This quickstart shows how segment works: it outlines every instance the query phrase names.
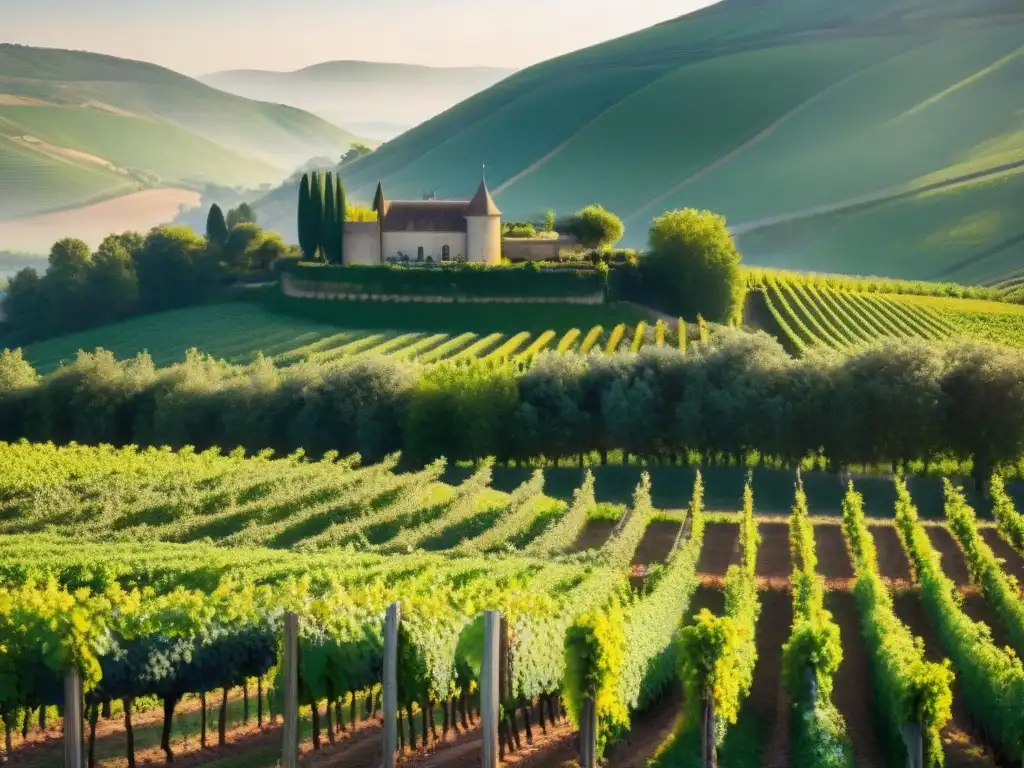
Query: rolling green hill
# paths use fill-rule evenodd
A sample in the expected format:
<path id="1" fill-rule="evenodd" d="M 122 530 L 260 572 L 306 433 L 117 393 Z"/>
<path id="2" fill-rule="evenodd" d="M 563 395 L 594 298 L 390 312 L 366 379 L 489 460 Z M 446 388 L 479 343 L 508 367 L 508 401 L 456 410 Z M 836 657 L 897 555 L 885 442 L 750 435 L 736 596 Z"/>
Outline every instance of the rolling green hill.
<path id="1" fill-rule="evenodd" d="M 316 155 L 337 155 L 359 137 L 292 107 L 257 102 L 221 92 L 156 65 L 82 52 L 0 45 L 0 219 L 76 206 L 133 191 L 146 186 L 219 184 L 252 186 L 281 179 L 297 165 Z"/>
<path id="2" fill-rule="evenodd" d="M 721 211 L 740 232 L 774 220 L 795 221 L 826 206 L 841 211 L 870 199 L 877 203 L 916 188 L 938 189 L 972 173 L 976 182 L 941 195 L 936 190 L 917 200 L 913 225 L 903 223 L 895 234 L 884 229 L 886 215 L 899 220 L 899 207 L 880 207 L 864 225 L 848 224 L 842 249 L 832 248 L 835 219 L 808 218 L 791 244 L 779 229 L 768 248 L 763 237 L 739 236 L 748 262 L 857 273 L 869 271 L 918 278 L 980 279 L 1004 271 L 1010 256 L 991 250 L 1016 234 L 987 178 L 1024 162 L 1024 8 L 1015 0 L 870 0 L 840 4 L 827 0 L 726 0 L 679 19 L 523 70 L 391 142 L 348 168 L 346 180 L 354 198 L 368 202 L 379 179 L 390 197 L 417 197 L 426 188 L 445 198 L 468 195 L 484 162 L 497 202 L 509 218 L 521 219 L 551 208 L 564 213 L 596 201 L 622 215 L 627 225 L 626 245 L 643 245 L 650 219 L 667 209 L 691 206 Z M 282 189 L 269 196 L 263 206 L 274 224 L 291 226 L 293 190 Z M 861 266 L 866 252 L 872 269 Z"/>

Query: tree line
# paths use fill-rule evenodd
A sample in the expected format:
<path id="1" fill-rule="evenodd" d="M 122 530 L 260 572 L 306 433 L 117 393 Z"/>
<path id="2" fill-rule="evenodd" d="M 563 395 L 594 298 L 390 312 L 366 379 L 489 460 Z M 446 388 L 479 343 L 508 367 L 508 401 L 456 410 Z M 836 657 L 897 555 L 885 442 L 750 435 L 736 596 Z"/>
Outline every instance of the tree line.
<path id="1" fill-rule="evenodd" d="M 234 366 L 191 350 L 183 363 L 158 370 L 146 354 L 120 363 L 109 352 L 81 353 L 75 361 L 41 378 L 17 351 L 0 356 L 0 438 L 94 443 L 243 448 L 249 451 L 361 454 L 367 462 L 401 450 L 407 463 L 418 466 L 442 455 L 453 461 L 494 457 L 506 463 L 542 457 L 556 462 L 620 451 L 649 462 L 746 461 L 753 453 L 788 467 L 814 455 L 835 471 L 851 466 L 904 468 L 949 459 L 971 463 L 977 480 L 1024 455 L 1024 352 L 973 342 L 937 345 L 920 342 L 883 342 L 846 357 L 821 350 L 794 360 L 770 336 L 719 328 L 707 342 L 690 344 L 684 352 L 664 346 L 611 355 L 543 354 L 527 370 L 512 362 L 477 361 L 425 366 L 385 357 L 363 357 L 341 362 L 305 362 L 283 369 L 261 358 L 246 366 Z"/>
<path id="2" fill-rule="evenodd" d="M 298 205 L 298 228 L 299 246 L 305 260 L 342 264 L 344 259 L 343 228 L 348 215 L 345 191 L 340 177 L 330 172 L 313 171 L 303 174 L 300 182 Z"/>
<path id="3" fill-rule="evenodd" d="M 11 278 L 1 307 L 5 318 L 0 330 L 5 345 L 20 345 L 50 337 L 103 325 L 130 317 L 194 304 L 216 297 L 226 281 L 249 272 L 266 270 L 277 258 L 292 252 L 277 234 L 263 230 L 255 223 L 255 215 L 245 203 L 225 214 L 216 204 L 209 210 L 205 237 L 184 226 L 158 226 L 145 235 L 134 231 L 108 235 L 94 252 L 86 242 L 71 237 L 57 241 L 51 248 L 43 275 L 33 267 L 24 267 Z"/>

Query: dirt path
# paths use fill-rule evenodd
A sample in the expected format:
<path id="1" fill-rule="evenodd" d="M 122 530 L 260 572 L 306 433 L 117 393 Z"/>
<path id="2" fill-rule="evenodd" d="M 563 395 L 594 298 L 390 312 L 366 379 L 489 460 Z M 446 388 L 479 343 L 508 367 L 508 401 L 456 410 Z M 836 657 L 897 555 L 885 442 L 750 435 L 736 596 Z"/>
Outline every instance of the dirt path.
<path id="1" fill-rule="evenodd" d="M 964 587 L 970 585 L 970 576 L 964 555 L 958 544 L 946 527 L 926 526 L 928 536 L 933 546 L 939 552 L 941 570 L 949 578 L 953 580 L 957 587 Z"/>
<path id="2" fill-rule="evenodd" d="M 837 524 L 816 524 L 814 528 L 815 547 L 818 560 L 818 572 L 827 580 L 837 579 L 842 580 L 848 580 L 853 579 L 854 573 L 841 526 Z"/>
<path id="3" fill-rule="evenodd" d="M 668 520 L 655 520 L 649 524 L 639 545 L 633 556 L 632 565 L 648 565 L 665 562 L 671 550 L 681 526 L 680 522 Z"/>
<path id="4" fill-rule="evenodd" d="M 760 593 L 762 608 L 756 631 L 758 657 L 754 672 L 752 689 L 745 706 L 769 727 L 768 738 L 762 763 L 763 768 L 789 768 L 790 716 L 789 702 L 782 684 L 782 647 L 789 637 L 792 623 L 792 596 L 788 590 L 768 589 Z"/>
<path id="5" fill-rule="evenodd" d="M 876 525 L 869 527 L 876 546 L 876 551 L 880 575 L 891 582 L 903 586 L 910 585 L 912 577 L 909 562 L 897 532 L 892 525 Z"/>
<path id="6" fill-rule="evenodd" d="M 697 573 L 718 576 L 724 576 L 729 566 L 740 562 L 739 545 L 739 525 L 728 523 L 712 523 L 705 526 L 704 538 L 697 566 Z"/>
<path id="7" fill-rule="evenodd" d="M 953 688 L 954 697 L 952 711 L 953 717 L 942 733 L 947 768 L 996 768 L 996 764 L 990 753 L 976 735 L 962 695 L 959 688 L 959 682 L 955 681 Z M 899 590 L 893 595 L 895 612 L 900 620 L 909 627 L 912 633 L 924 639 L 926 656 L 930 661 L 940 661 L 945 658 L 916 589 Z"/>
<path id="8" fill-rule="evenodd" d="M 1018 581 L 1019 586 L 1024 590 L 1024 558 L 1004 540 L 997 530 L 993 528 L 980 528 L 981 536 L 996 556 L 1004 561 L 1003 569 L 1006 573 L 1015 577 Z"/>
<path id="9" fill-rule="evenodd" d="M 567 551 L 567 555 L 601 547 L 610 537 L 616 525 L 615 521 L 600 519 L 588 521 L 577 539 Z"/>
<path id="10" fill-rule="evenodd" d="M 756 567 L 757 576 L 774 578 L 779 577 L 788 578 L 791 571 L 791 566 L 789 554 L 789 525 L 784 523 L 759 523 L 759 532 L 762 540 L 758 552 Z"/>
<path id="11" fill-rule="evenodd" d="M 845 591 L 832 591 L 826 594 L 826 608 L 831 611 L 840 630 L 843 653 L 843 660 L 836 674 L 832 697 L 833 702 L 844 718 L 853 744 L 855 763 L 858 768 L 875 768 L 886 763 L 876 734 L 870 661 L 861 634 L 856 602 L 853 593 Z"/>

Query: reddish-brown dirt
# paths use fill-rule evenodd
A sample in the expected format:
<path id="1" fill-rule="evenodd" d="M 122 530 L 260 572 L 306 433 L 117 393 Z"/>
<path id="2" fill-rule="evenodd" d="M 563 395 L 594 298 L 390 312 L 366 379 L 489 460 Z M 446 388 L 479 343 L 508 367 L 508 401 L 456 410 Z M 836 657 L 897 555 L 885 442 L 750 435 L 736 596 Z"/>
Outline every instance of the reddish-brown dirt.
<path id="1" fill-rule="evenodd" d="M 953 683 L 953 695 L 952 719 L 943 731 L 942 737 L 947 767 L 952 768 L 995 768 L 996 764 L 990 753 L 976 735 L 957 682 Z M 900 620 L 907 625 L 913 634 L 922 638 L 925 644 L 926 656 L 930 661 L 941 661 L 944 657 L 917 590 L 900 590 L 893 594 L 895 612 Z"/>
<path id="2" fill-rule="evenodd" d="M 788 768 L 789 760 L 790 727 L 789 704 L 781 679 L 782 647 L 789 637 L 792 621 L 792 596 L 788 590 L 768 589 L 760 593 L 762 607 L 757 626 L 756 637 L 758 657 L 754 672 L 752 689 L 745 706 L 769 726 L 769 737 L 762 764 L 764 768 Z"/>
<path id="3" fill-rule="evenodd" d="M 634 565 L 647 565 L 664 562 L 670 553 L 681 525 L 679 522 L 664 520 L 655 520 L 649 524 L 641 541 L 636 550 L 632 561 Z"/>
<path id="4" fill-rule="evenodd" d="M 843 656 L 843 660 L 835 676 L 832 700 L 844 718 L 852 741 L 856 766 L 860 768 L 873 768 L 884 764 L 884 757 L 877 739 L 874 725 L 873 690 L 869 657 L 862 638 L 855 598 L 850 591 L 831 591 L 826 596 L 826 608 L 831 611 L 840 629 Z"/>
<path id="5" fill-rule="evenodd" d="M 962 551 L 950 532 L 945 527 L 927 526 L 926 531 L 933 546 L 939 554 L 941 559 L 940 563 L 943 573 L 959 587 L 970 585 L 970 577 L 965 558 Z"/>
<path id="6" fill-rule="evenodd" d="M 838 524 L 820 524 L 814 526 L 815 547 L 818 560 L 818 572 L 827 579 L 852 579 L 854 575 L 852 564 L 847 549 L 842 529 Z"/>
<path id="7" fill-rule="evenodd" d="M 975 622 L 980 622 L 989 627 L 994 643 L 1000 647 L 1010 646 L 1009 636 L 1003 625 L 980 592 L 973 592 L 964 595 L 963 612 Z"/>
<path id="8" fill-rule="evenodd" d="M 784 523 L 760 523 L 759 532 L 762 540 L 758 552 L 756 571 L 758 576 L 769 577 L 788 577 L 791 571 L 788 536 L 790 527 Z"/>
<path id="9" fill-rule="evenodd" d="M 1003 568 L 1006 573 L 1015 577 L 1023 590 L 1024 588 L 1024 558 L 1004 540 L 997 530 L 993 528 L 981 528 L 980 532 L 983 539 L 988 545 L 996 556 L 1004 561 Z"/>
<path id="10" fill-rule="evenodd" d="M 697 567 L 697 573 L 719 576 L 724 576 L 729 566 L 740 562 L 739 543 L 739 526 L 731 523 L 712 523 L 705 526 L 704 538 Z"/>
<path id="11" fill-rule="evenodd" d="M 890 525 L 875 525 L 870 528 L 875 544 L 880 575 L 884 578 L 902 585 L 910 584 L 912 577 L 909 563 L 896 529 Z"/>
<path id="12" fill-rule="evenodd" d="M 571 554 L 601 547 L 610 537 L 616 525 L 615 521 L 599 519 L 589 521 L 583 529 L 575 542 L 567 551 Z"/>

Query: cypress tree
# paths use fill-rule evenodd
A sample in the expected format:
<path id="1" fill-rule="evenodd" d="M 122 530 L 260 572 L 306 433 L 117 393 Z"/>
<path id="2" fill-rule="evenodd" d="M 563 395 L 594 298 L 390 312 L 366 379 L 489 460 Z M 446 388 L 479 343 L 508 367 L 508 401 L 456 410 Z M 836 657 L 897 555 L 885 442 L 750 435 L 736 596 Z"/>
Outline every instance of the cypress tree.
<path id="1" fill-rule="evenodd" d="M 336 241 L 336 222 L 335 187 L 332 173 L 328 171 L 325 176 L 324 189 L 324 211 L 320 229 L 321 233 L 320 238 L 325 260 L 330 263 L 338 263 L 338 245 Z"/>
<path id="2" fill-rule="evenodd" d="M 311 224 L 312 219 L 311 200 L 311 187 L 309 173 L 303 175 L 300 184 L 298 206 L 298 234 L 300 246 L 304 259 L 310 260 L 314 257 L 316 249 L 316 240 Z"/>
<path id="3" fill-rule="evenodd" d="M 336 218 L 338 229 L 338 263 L 344 263 L 344 226 L 347 219 L 347 204 L 345 192 L 340 175 L 336 179 L 336 188 L 335 199 L 337 210 L 337 214 Z"/>
<path id="4" fill-rule="evenodd" d="M 323 188 L 321 182 L 321 174 L 318 170 L 311 174 L 310 192 L 311 196 L 310 209 L 310 233 L 314 252 L 323 254 L 322 227 L 324 216 L 324 209 Z"/>
<path id="5" fill-rule="evenodd" d="M 209 211 L 206 226 L 206 236 L 210 244 L 221 248 L 227 240 L 228 234 L 228 229 L 222 209 L 214 202 Z"/>

